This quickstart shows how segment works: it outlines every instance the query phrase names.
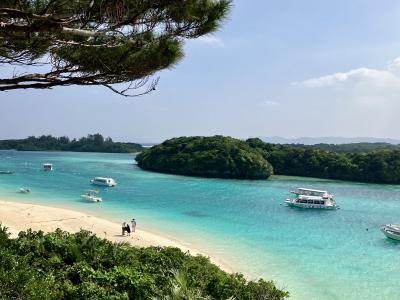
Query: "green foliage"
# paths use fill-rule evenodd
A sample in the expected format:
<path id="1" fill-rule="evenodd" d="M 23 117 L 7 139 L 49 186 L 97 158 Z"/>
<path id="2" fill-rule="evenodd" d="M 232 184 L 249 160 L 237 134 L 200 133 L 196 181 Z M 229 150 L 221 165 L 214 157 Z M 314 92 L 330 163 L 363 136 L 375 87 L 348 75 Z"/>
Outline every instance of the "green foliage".
<path id="1" fill-rule="evenodd" d="M 144 169 L 176 174 L 209 177 L 246 179 L 267 179 L 273 172 L 271 165 L 262 156 L 258 151 L 251 148 L 243 141 L 228 137 L 215 136 L 213 137 L 181 137 L 168 140 L 161 144 L 145 150 L 138 154 L 136 158 L 139 166 Z"/>
<path id="2" fill-rule="evenodd" d="M 52 137 L 52 135 L 36 137 L 32 136 L 21 140 L 6 140 L 0 141 L 0 149 L 4 150 L 9 149 L 15 149 L 21 151 L 62 151 L 85 152 L 97 152 L 120 153 L 130 153 L 137 152 L 142 150 L 142 146 L 134 143 L 127 143 L 113 142 L 111 138 L 104 139 L 102 135 L 98 134 L 85 136 L 77 140 L 75 139 L 71 140 L 67 137 Z"/>
<path id="3" fill-rule="evenodd" d="M 0 91 L 24 88 L 50 88 L 56 86 L 81 85 L 103 85 L 124 96 L 132 96 L 128 90 L 142 88 L 147 82 L 150 76 L 161 70 L 173 67 L 183 56 L 184 39 L 194 39 L 213 32 L 218 29 L 227 16 L 231 6 L 231 0 L 71 0 L 5 0 L 0 3 L 0 64 L 36 67 L 47 65 L 50 72 L 43 74 L 43 67 L 28 75 L 14 76 L 8 79 L 0 79 Z M 118 90 L 110 85 L 127 82 L 128 86 L 124 89 Z M 152 91 L 156 84 L 156 79 L 143 94 Z"/>
<path id="4" fill-rule="evenodd" d="M 17 239 L 10 239 L 5 228 L 0 226 L 0 299 L 127 299 L 212 300 L 228 299 L 247 300 L 251 299 L 278 300 L 286 298 L 288 293 L 277 289 L 273 283 L 260 280 L 258 282 L 246 281 L 241 274 L 228 274 L 209 262 L 209 259 L 201 256 L 194 257 L 175 248 L 161 248 L 157 247 L 137 248 L 122 244 L 114 244 L 109 241 L 98 238 L 85 230 L 74 234 L 69 234 L 58 229 L 54 233 L 45 234 L 33 231 L 21 232 Z"/>
<path id="5" fill-rule="evenodd" d="M 381 143 L 371 144 L 367 143 L 336 145 L 319 144 L 314 146 L 270 144 L 256 138 L 249 139 L 245 142 L 228 137 L 216 136 L 214 137 L 184 137 L 168 140 L 161 144 L 145 150 L 135 157 L 139 166 L 144 169 L 168 173 L 209 177 L 214 177 L 248 179 L 259 179 L 268 178 L 272 171 L 277 175 L 287 175 L 377 183 L 400 184 L 400 146 Z"/>
<path id="6" fill-rule="evenodd" d="M 260 139 L 250 139 L 246 141 L 250 146 L 257 150 L 271 163 L 274 168 L 274 173 L 278 175 L 284 175 L 303 176 L 364 182 L 373 183 L 385 183 L 396 184 L 400 183 L 400 149 L 391 147 L 382 149 L 380 143 L 376 151 L 375 145 L 362 144 L 359 149 L 352 144 L 323 147 L 334 151 L 339 150 L 341 152 L 335 152 L 322 150 L 320 145 L 314 146 L 288 145 L 271 144 L 262 142 Z M 357 152 L 348 152 L 351 149 Z"/>

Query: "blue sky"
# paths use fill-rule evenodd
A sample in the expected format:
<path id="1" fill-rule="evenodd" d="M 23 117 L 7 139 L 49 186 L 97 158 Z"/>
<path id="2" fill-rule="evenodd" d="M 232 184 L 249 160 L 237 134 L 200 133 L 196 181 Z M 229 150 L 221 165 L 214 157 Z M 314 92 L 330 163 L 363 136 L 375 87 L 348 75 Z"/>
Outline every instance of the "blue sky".
<path id="1" fill-rule="evenodd" d="M 158 141 L 180 135 L 208 135 L 221 134 L 244 138 L 252 136 L 283 136 L 290 137 L 313 136 L 366 136 L 400 138 L 400 126 L 397 120 L 400 112 L 400 59 L 396 60 L 400 55 L 400 1 L 390 0 L 338 0 L 334 1 L 294 0 L 236 0 L 231 14 L 221 30 L 209 37 L 194 41 L 188 41 L 185 46 L 185 58 L 174 68 L 160 73 L 160 84 L 154 93 L 139 98 L 125 99 L 101 87 L 76 87 L 58 88 L 48 91 L 16 91 L 0 94 L 0 138 L 12 138 L 43 134 L 64 135 L 75 137 L 97 132 L 123 141 Z"/>

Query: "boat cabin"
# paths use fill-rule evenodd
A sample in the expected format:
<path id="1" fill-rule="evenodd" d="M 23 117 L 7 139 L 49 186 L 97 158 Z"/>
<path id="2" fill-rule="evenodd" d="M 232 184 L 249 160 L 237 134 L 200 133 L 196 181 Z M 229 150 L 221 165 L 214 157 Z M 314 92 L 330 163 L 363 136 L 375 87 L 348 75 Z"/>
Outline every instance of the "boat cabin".
<path id="1" fill-rule="evenodd" d="M 308 204 L 312 204 L 325 205 L 325 200 L 321 198 L 323 197 L 311 196 L 302 196 L 300 195 L 297 200 L 296 202 L 299 203 Z"/>
<path id="2" fill-rule="evenodd" d="M 99 177 L 95 177 L 95 178 L 91 180 L 92 184 L 106 186 L 112 187 L 116 186 L 116 183 L 114 179 L 110 178 Z"/>
<path id="3" fill-rule="evenodd" d="M 43 163 L 43 167 L 45 171 L 52 171 L 53 169 L 53 165 L 49 163 L 45 163 L 44 165 Z"/>

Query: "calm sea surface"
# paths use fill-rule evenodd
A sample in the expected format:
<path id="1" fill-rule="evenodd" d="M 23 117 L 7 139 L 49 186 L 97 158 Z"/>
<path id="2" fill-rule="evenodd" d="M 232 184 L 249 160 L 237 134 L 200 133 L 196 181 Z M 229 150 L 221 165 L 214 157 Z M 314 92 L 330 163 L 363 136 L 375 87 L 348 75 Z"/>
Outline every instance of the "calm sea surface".
<path id="1" fill-rule="evenodd" d="M 0 175 L 0 197 L 26 202 L 64 207 L 85 211 L 119 221 L 129 221 L 133 216 L 137 219 L 138 225 L 155 232 L 184 241 L 189 245 L 222 258 L 235 269 L 252 278 L 264 277 L 275 281 L 279 287 L 289 290 L 291 294 L 290 299 L 345 299 L 349 300 L 370 299 L 400 299 L 400 243 L 385 238 L 379 231 L 379 225 L 387 223 L 400 223 L 400 186 L 363 184 L 290 177 L 276 177 L 266 181 L 245 181 L 196 178 L 153 173 L 140 170 L 134 163 L 134 156 L 130 154 L 118 154 L 0 151 L 0 170 L 14 170 L 14 175 Z M 336 211 L 301 210 L 284 206 L 282 202 L 289 196 L 288 191 L 302 186 L 320 189 L 326 189 L 335 194 L 341 209 Z M 119 184 L 114 188 L 101 188 L 102 203 L 85 203 L 79 199 L 81 192 L 91 187 L 88 181 L 95 176 L 113 177 Z M 54 164 L 54 172 L 44 172 L 41 165 L 46 162 Z M 29 187 L 33 192 L 29 195 L 16 193 L 20 187 Z"/>

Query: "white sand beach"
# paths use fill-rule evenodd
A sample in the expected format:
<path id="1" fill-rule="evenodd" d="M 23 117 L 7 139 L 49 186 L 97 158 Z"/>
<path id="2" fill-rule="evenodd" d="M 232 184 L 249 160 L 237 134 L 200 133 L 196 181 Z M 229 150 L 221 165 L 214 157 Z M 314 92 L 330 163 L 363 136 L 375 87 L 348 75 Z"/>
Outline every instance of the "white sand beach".
<path id="1" fill-rule="evenodd" d="M 183 252 L 188 252 L 192 255 L 203 255 L 209 257 L 212 262 L 227 272 L 233 272 L 233 269 L 220 259 L 199 251 L 184 244 L 183 242 L 164 237 L 157 234 L 146 231 L 139 227 L 131 236 L 122 236 L 121 231 L 121 224 L 120 224 L 82 212 L 66 209 L 40 205 L 7 201 L 1 198 L 0 203 L 0 221 L 2 225 L 7 227 L 12 237 L 16 237 L 20 231 L 24 231 L 30 228 L 36 231 L 41 230 L 45 232 L 51 232 L 58 228 L 71 233 L 77 232 L 81 229 L 88 230 L 92 232 L 101 238 L 105 238 L 114 242 L 127 242 L 134 246 L 140 247 L 155 246 L 168 247 L 168 246 L 180 248 Z"/>

